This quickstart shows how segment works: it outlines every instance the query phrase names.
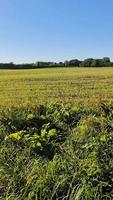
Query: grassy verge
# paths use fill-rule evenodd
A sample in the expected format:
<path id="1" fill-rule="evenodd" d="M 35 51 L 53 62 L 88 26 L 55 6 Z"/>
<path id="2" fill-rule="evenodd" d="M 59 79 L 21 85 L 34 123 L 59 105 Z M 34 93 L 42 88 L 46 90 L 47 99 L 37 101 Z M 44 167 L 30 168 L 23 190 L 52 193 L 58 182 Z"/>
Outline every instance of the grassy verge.
<path id="1" fill-rule="evenodd" d="M 41 106 L 35 109 L 26 109 L 22 110 L 17 108 L 2 110 L 0 114 L 0 137 L 1 141 L 0 156 L 0 167 L 1 165 L 0 175 L 1 183 L 0 188 L 1 200 L 53 200 L 61 199 L 70 200 L 96 200 L 113 199 L 113 103 L 102 104 L 96 109 L 83 105 L 71 107 L 65 106 L 62 104 L 54 104 L 46 106 Z"/>

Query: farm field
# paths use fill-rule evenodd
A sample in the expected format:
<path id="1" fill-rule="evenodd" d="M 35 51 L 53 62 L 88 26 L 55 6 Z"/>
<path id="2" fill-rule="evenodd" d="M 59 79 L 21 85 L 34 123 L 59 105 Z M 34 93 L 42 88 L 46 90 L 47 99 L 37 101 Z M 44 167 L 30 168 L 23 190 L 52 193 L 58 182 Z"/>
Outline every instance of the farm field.
<path id="1" fill-rule="evenodd" d="M 5 200 L 113 200 L 113 68 L 56 68 L 54 69 L 16 70 L 0 70 L 0 199 Z"/>
<path id="2" fill-rule="evenodd" d="M 113 68 L 75 68 L 56 68 L 54 69 L 44 69 L 22 70 L 0 70 L 0 106 L 10 107 L 11 106 L 34 106 L 42 104 L 52 103 L 56 102 L 60 102 L 68 104 L 74 104 L 83 101 L 84 103 L 93 104 L 97 103 L 101 101 L 106 101 L 113 100 Z"/>

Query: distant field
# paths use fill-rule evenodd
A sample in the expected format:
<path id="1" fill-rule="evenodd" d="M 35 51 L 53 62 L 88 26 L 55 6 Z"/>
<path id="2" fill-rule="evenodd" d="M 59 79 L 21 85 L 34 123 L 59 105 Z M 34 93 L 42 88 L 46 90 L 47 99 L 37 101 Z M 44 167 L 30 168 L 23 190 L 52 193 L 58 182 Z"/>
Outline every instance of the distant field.
<path id="1" fill-rule="evenodd" d="M 44 69 L 22 70 L 0 70 L 0 106 L 8 107 L 13 105 L 16 106 L 25 106 L 29 105 L 32 106 L 42 104 L 57 102 L 61 102 L 65 103 L 74 104 L 77 102 L 83 101 L 86 103 L 97 103 L 103 100 L 107 101 L 109 100 L 113 100 L 113 68 L 75 68 L 57 68 L 53 69 Z"/>

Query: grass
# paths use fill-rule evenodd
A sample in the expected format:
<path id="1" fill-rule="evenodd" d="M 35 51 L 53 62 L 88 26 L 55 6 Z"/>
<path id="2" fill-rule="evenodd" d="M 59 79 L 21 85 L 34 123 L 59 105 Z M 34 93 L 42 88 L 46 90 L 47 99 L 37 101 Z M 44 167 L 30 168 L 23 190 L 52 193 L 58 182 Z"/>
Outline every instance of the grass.
<path id="1" fill-rule="evenodd" d="M 0 178 L 1 182 L 0 189 L 1 200 L 65 200 L 113 200 L 113 104 L 105 105 L 107 104 L 101 104 L 98 108 L 98 110 L 87 106 L 73 107 L 68 107 L 60 104 L 55 104 L 30 110 L 14 109 L 2 111 L 0 114 L 0 136 L 1 140 L 0 157 L 0 164 L 1 168 L 0 173 Z"/>
<path id="2" fill-rule="evenodd" d="M 11 106 L 22 106 L 26 107 L 29 106 L 33 106 L 50 103 L 56 102 L 60 102 L 68 104 L 73 104 L 77 103 L 81 101 L 90 104 L 94 104 L 102 101 L 106 101 L 113 100 L 113 68 L 75 68 L 56 68 L 54 69 L 50 69 L 16 70 L 0 70 L 0 106 L 10 107 Z"/>

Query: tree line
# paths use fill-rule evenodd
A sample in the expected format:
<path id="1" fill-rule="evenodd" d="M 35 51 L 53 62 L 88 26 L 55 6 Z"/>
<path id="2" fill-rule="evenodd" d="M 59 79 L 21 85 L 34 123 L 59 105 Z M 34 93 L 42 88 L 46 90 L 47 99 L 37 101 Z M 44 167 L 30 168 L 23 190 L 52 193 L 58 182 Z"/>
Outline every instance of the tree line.
<path id="1" fill-rule="evenodd" d="M 82 61 L 77 59 L 67 60 L 64 62 L 47 62 L 39 61 L 35 63 L 29 63 L 17 64 L 12 63 L 14 62 L 8 63 L 0 63 L 0 69 L 25 69 L 42 68 L 59 67 L 108 67 L 112 66 L 113 68 L 113 61 L 112 63 L 109 57 L 105 57 L 101 59 L 88 58 Z"/>

